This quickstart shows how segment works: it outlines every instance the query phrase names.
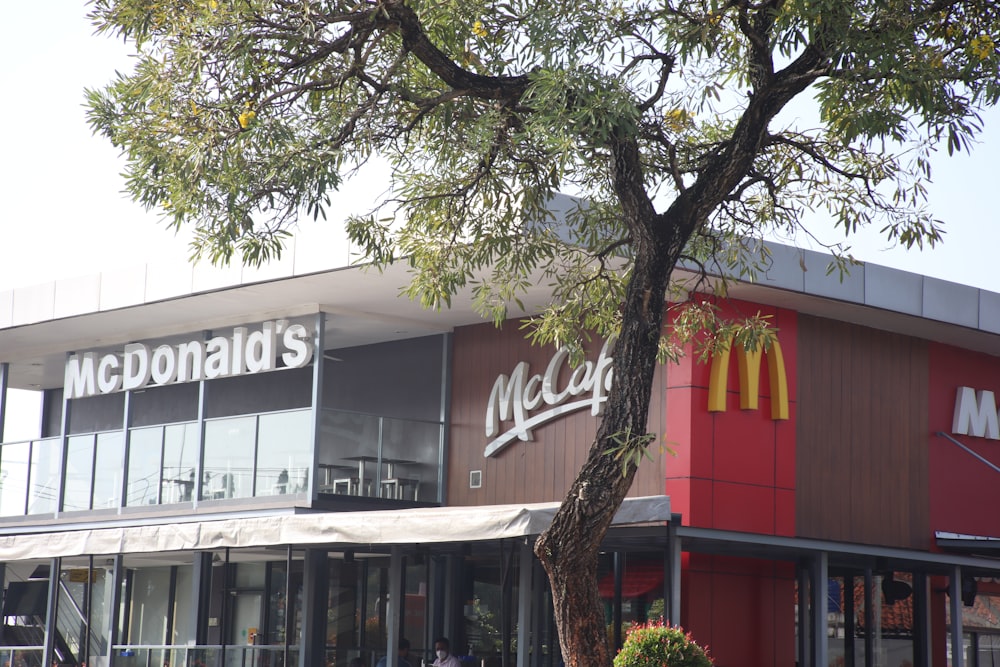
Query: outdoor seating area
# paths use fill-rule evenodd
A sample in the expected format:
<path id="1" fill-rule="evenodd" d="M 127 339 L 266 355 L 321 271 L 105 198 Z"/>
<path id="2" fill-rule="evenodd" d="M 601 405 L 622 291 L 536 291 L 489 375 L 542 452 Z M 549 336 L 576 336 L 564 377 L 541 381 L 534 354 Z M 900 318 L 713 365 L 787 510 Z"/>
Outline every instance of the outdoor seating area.
<path id="1" fill-rule="evenodd" d="M 363 455 L 343 457 L 342 461 L 354 463 L 356 465 L 330 464 L 320 464 L 319 492 L 341 495 L 388 498 L 399 500 L 419 500 L 420 479 L 413 473 L 407 473 L 408 468 L 418 465 L 418 461 Z"/>

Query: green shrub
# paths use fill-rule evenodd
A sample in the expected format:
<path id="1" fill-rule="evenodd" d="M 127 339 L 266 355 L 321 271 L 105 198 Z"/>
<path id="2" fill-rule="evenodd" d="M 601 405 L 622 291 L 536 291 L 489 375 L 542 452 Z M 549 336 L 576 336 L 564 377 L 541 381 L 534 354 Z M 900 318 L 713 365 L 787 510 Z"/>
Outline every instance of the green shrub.
<path id="1" fill-rule="evenodd" d="M 706 651 L 696 643 L 682 628 L 666 626 L 661 623 L 652 623 L 634 627 L 628 635 L 621 650 L 614 659 L 614 667 L 711 667 L 713 664 Z"/>

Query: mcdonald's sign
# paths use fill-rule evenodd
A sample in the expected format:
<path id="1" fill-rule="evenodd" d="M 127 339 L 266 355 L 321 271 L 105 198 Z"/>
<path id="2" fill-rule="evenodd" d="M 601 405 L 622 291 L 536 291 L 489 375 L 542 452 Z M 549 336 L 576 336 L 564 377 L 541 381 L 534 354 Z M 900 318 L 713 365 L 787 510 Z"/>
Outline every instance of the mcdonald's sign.
<path id="1" fill-rule="evenodd" d="M 761 360 L 762 355 L 767 357 L 770 384 L 771 406 L 771 416 L 773 420 L 787 420 L 789 416 L 788 382 L 780 344 L 776 336 L 772 334 L 769 349 L 746 350 L 741 346 L 735 346 L 738 367 L 740 402 L 740 408 L 746 410 L 758 410 L 759 383 Z M 728 388 L 728 372 L 731 348 L 733 347 L 731 338 L 729 344 L 714 354 L 710 371 L 708 410 L 712 412 L 722 412 L 726 410 L 726 395 Z"/>

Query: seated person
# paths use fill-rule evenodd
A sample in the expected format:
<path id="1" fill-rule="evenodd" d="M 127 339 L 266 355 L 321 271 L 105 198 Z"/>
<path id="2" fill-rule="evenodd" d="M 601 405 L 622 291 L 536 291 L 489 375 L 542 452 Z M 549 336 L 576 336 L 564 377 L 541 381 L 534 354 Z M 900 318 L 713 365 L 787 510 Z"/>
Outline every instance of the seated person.
<path id="1" fill-rule="evenodd" d="M 441 637 L 435 640 L 435 650 L 436 658 L 433 663 L 433 667 L 461 667 L 461 661 L 455 656 L 450 653 L 450 641 L 445 637 Z"/>
<path id="2" fill-rule="evenodd" d="M 410 646 L 410 642 L 404 638 L 400 638 L 398 644 L 398 653 L 397 667 L 411 667 L 408 658 Z M 383 656 L 377 663 L 376 667 L 386 667 L 387 663 L 387 656 Z"/>

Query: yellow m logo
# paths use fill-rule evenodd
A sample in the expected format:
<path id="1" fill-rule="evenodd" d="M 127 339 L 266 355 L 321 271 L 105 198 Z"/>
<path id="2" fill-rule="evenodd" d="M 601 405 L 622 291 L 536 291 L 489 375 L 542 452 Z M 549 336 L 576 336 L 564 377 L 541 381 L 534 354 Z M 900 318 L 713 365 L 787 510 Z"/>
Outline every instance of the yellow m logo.
<path id="1" fill-rule="evenodd" d="M 776 336 L 772 334 L 769 349 L 765 352 L 762 347 L 754 351 L 745 350 L 742 346 L 736 346 L 740 389 L 740 409 L 758 409 L 759 384 L 761 355 L 767 355 L 770 384 L 771 406 L 771 417 L 775 420 L 785 420 L 789 418 L 788 383 L 780 344 Z M 725 411 L 730 350 L 733 346 L 731 341 L 714 355 L 710 372 L 708 410 L 714 412 Z"/>

